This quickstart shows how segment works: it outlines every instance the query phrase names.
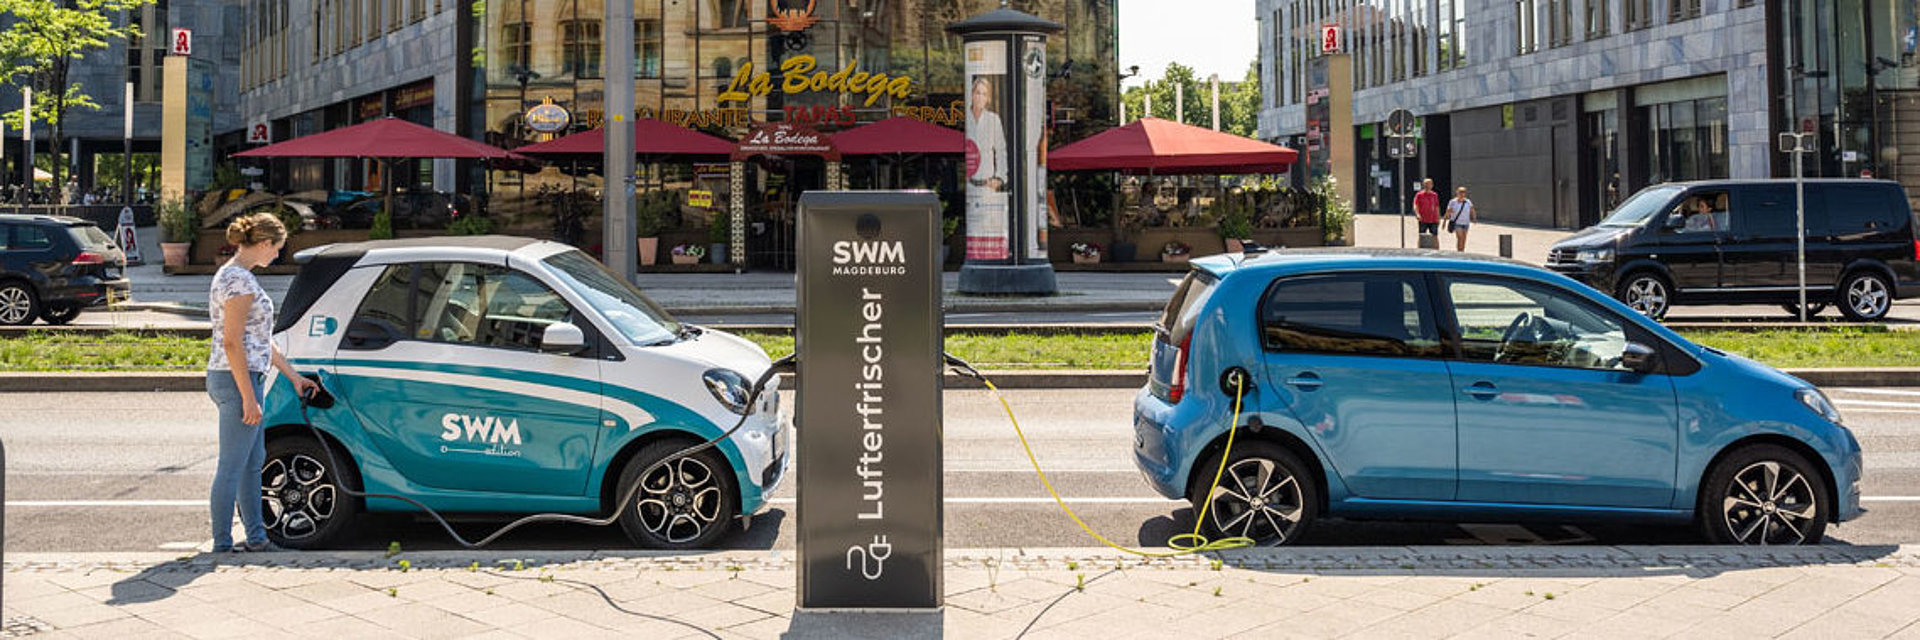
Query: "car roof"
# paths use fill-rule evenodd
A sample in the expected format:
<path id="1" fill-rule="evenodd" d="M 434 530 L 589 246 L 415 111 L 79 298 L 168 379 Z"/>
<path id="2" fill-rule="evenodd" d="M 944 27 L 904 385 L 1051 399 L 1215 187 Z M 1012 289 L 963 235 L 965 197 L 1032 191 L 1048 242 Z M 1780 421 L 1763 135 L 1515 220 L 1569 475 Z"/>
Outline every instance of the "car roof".
<path id="1" fill-rule="evenodd" d="M 473 260 L 500 261 L 510 254 L 523 253 L 532 258 L 540 258 L 572 248 L 568 245 L 524 237 L 497 235 L 476 236 L 446 236 L 369 241 L 332 244 L 303 251 L 295 256 L 295 261 L 302 264 L 323 259 L 329 262 L 344 261 L 359 265 L 448 260 Z"/>
<path id="2" fill-rule="evenodd" d="M 1670 187 L 1678 187 L 1689 188 L 1740 185 L 1769 184 L 1794 184 L 1794 180 L 1790 178 L 1744 178 L 1742 179 L 1715 179 L 1661 183 L 1649 185 L 1645 188 Z M 1895 182 L 1885 179 L 1837 178 L 1804 178 L 1805 184 L 1836 184 L 1860 186 L 1899 186 Z"/>
<path id="3" fill-rule="evenodd" d="M 0 214 L 0 222 L 13 223 L 34 223 L 55 224 L 65 226 L 92 225 L 92 221 L 82 218 L 70 216 L 42 214 Z"/>
<path id="4" fill-rule="evenodd" d="M 1256 254 L 1223 254 L 1194 259 L 1195 266 L 1220 276 L 1239 271 L 1255 271 L 1269 273 L 1298 273 L 1322 270 L 1386 269 L 1463 271 L 1480 273 L 1531 274 L 1550 273 L 1533 265 L 1515 260 L 1493 256 L 1426 249 L 1322 247 L 1272 250 Z"/>

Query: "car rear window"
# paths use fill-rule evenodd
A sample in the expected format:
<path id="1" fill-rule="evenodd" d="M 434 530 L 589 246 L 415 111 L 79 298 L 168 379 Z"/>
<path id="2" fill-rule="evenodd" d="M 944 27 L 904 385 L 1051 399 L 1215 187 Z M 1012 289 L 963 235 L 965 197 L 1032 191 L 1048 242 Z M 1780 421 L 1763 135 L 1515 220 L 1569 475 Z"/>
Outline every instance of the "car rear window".
<path id="1" fill-rule="evenodd" d="M 1182 281 L 1155 326 L 1170 344 L 1178 344 L 1185 339 L 1192 329 L 1200 312 L 1205 306 L 1217 282 L 1216 277 L 1206 271 L 1194 270 Z"/>
<path id="2" fill-rule="evenodd" d="M 84 249 L 93 250 L 100 250 L 112 248 L 111 238 L 102 230 L 96 226 L 89 224 L 69 227 L 69 233 L 79 247 Z"/>
<path id="3" fill-rule="evenodd" d="M 1434 321 L 1430 316 L 1425 280 L 1416 274 L 1363 273 L 1289 278 L 1274 284 L 1261 306 L 1263 345 L 1269 349 L 1295 352 L 1408 357 L 1442 357 L 1443 350 Z"/>
<path id="4" fill-rule="evenodd" d="M 22 250 L 43 250 L 52 248 L 53 243 L 51 238 L 43 227 L 32 225 L 22 225 L 14 227 L 13 242 L 9 249 Z"/>

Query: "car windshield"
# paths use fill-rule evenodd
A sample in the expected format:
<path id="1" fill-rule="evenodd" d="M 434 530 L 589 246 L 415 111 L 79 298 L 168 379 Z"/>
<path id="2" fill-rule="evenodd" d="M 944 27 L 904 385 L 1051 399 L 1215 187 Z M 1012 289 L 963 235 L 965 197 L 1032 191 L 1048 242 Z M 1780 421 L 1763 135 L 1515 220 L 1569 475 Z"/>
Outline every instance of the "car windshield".
<path id="1" fill-rule="evenodd" d="M 1660 186 L 1642 190 L 1617 207 L 1599 226 L 1606 227 L 1633 227 L 1638 226 L 1664 209 L 1666 203 L 1683 188 L 1678 186 Z"/>
<path id="2" fill-rule="evenodd" d="M 647 345 L 676 341 L 682 333 L 679 323 L 634 287 L 607 271 L 605 267 L 578 251 L 569 251 L 548 258 L 544 261 L 567 287 L 573 290 L 633 344 Z"/>

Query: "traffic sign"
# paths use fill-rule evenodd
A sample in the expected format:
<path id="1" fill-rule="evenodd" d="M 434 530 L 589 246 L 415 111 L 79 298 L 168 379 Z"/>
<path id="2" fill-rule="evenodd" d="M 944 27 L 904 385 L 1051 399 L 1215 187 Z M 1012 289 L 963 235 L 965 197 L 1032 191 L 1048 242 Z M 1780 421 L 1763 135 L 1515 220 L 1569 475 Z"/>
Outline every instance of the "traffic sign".
<path id="1" fill-rule="evenodd" d="M 1342 51 L 1341 29 L 1338 25 L 1330 24 L 1326 24 L 1321 26 L 1321 33 L 1322 53 L 1327 54 L 1338 53 Z"/>
<path id="2" fill-rule="evenodd" d="M 248 126 L 246 142 L 250 144 L 267 144 L 272 143 L 271 129 L 267 121 L 263 119 L 254 122 Z"/>
<path id="3" fill-rule="evenodd" d="M 117 223 L 116 235 L 128 265 L 138 265 L 144 263 L 137 241 L 137 235 L 135 231 L 135 216 L 131 207 L 123 207 L 120 211 Z"/>
<path id="4" fill-rule="evenodd" d="M 1417 140 L 1409 139 L 1387 143 L 1388 158 L 1397 159 L 1413 158 L 1419 155 Z"/>
<path id="5" fill-rule="evenodd" d="M 1415 126 L 1415 117 L 1408 109 L 1396 109 L 1387 117 L 1386 126 L 1389 136 L 1412 136 Z"/>
<path id="6" fill-rule="evenodd" d="M 171 30 L 170 44 L 171 42 L 170 54 L 176 56 L 192 56 L 192 30 L 183 28 L 176 28 Z"/>

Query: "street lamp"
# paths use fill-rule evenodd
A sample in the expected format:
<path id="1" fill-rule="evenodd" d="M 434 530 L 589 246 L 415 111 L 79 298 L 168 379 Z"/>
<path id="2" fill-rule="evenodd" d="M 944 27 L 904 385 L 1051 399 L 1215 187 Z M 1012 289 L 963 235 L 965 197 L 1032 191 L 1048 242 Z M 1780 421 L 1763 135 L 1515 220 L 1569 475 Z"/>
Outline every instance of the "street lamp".
<path id="1" fill-rule="evenodd" d="M 1120 87 L 1117 93 L 1117 102 L 1118 102 L 1116 126 L 1123 125 L 1126 123 L 1126 116 L 1124 100 L 1124 88 Z M 1136 65 L 1129 65 L 1128 72 L 1118 74 L 1118 84 L 1123 84 L 1126 79 L 1139 75 L 1140 66 Z"/>

